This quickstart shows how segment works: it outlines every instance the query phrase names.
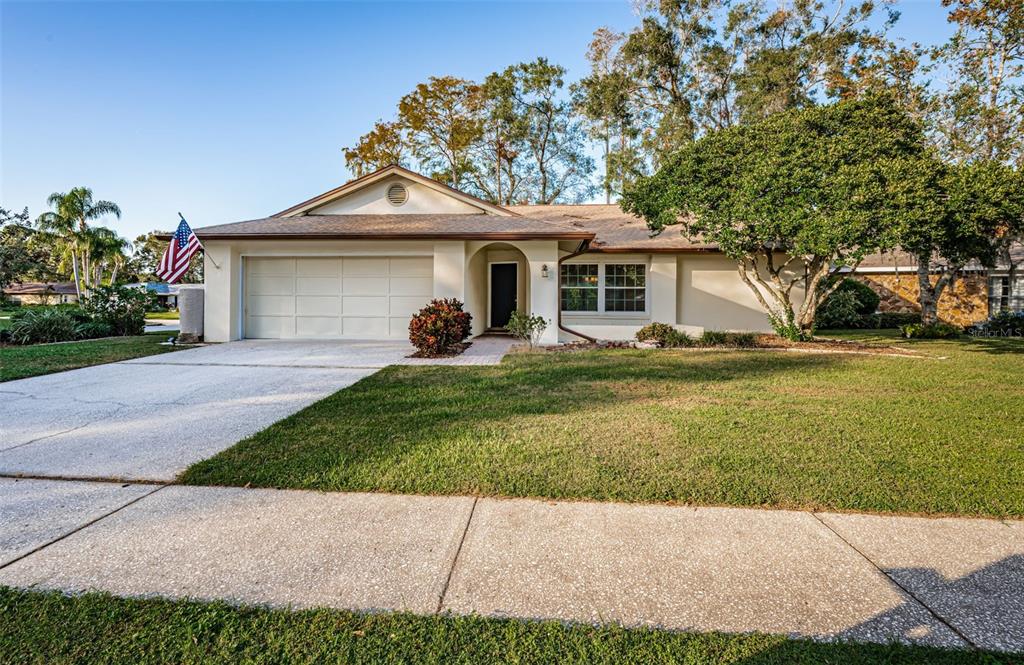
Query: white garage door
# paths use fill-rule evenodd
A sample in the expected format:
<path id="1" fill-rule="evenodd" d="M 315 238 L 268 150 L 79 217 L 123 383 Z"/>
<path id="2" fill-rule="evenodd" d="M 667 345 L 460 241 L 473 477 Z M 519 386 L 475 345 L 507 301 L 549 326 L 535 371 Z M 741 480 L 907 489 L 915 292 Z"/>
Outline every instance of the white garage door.
<path id="1" fill-rule="evenodd" d="M 350 338 L 373 339 L 407 337 L 409 318 L 431 299 L 433 282 L 432 257 L 291 257 L 251 258 L 245 259 L 245 336 L 249 338 Z"/>

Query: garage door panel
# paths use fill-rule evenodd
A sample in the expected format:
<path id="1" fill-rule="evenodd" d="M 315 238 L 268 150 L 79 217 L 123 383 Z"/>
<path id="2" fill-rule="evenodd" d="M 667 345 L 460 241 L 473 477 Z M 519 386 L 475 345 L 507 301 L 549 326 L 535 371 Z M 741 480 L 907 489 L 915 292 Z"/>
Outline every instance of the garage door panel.
<path id="1" fill-rule="evenodd" d="M 387 297 L 381 296 L 346 296 L 343 298 L 342 313 L 347 316 L 381 316 L 387 314 Z"/>
<path id="2" fill-rule="evenodd" d="M 336 317 L 340 316 L 342 312 L 340 296 L 298 296 L 295 300 L 295 314 L 302 316 L 331 316 Z"/>
<path id="3" fill-rule="evenodd" d="M 432 257 L 371 257 L 257 257 L 245 259 L 245 336 L 253 338 L 406 338 L 410 317 L 431 299 L 433 284 Z"/>
<path id="4" fill-rule="evenodd" d="M 346 276 L 358 276 L 362 275 L 369 276 L 384 276 L 388 274 L 388 259 L 385 257 L 346 257 L 343 261 L 343 274 Z"/>
<path id="5" fill-rule="evenodd" d="M 296 267 L 296 275 L 303 276 L 338 277 L 341 275 L 342 258 L 328 257 L 326 258 L 302 258 L 297 260 Z"/>
<path id="6" fill-rule="evenodd" d="M 430 257 L 392 257 L 390 260 L 390 274 L 397 276 L 410 276 L 431 277 L 433 272 L 433 259 Z"/>
<path id="7" fill-rule="evenodd" d="M 291 316 L 256 316 L 246 318 L 246 329 L 247 337 L 254 338 L 269 338 L 274 339 L 295 337 L 295 319 Z"/>
<path id="8" fill-rule="evenodd" d="M 393 338 L 407 338 L 409 333 L 409 327 L 410 317 L 388 317 L 389 329 L 389 336 Z"/>
<path id="9" fill-rule="evenodd" d="M 255 316 L 272 316 L 293 315 L 295 312 L 295 297 L 289 296 L 251 295 L 248 299 L 247 309 L 249 314 Z"/>
<path id="10" fill-rule="evenodd" d="M 247 281 L 247 292 L 251 295 L 281 295 L 290 296 L 294 294 L 294 278 L 287 276 L 251 275 Z"/>
<path id="11" fill-rule="evenodd" d="M 389 293 L 393 296 L 414 296 L 429 299 L 432 294 L 432 282 L 424 280 L 422 277 L 391 277 Z"/>
<path id="12" fill-rule="evenodd" d="M 342 325 L 344 336 L 351 337 L 380 338 L 389 336 L 388 321 L 386 317 L 349 317 L 345 316 Z"/>
<path id="13" fill-rule="evenodd" d="M 336 277 L 297 277 L 295 281 L 295 289 L 297 295 L 335 295 L 340 296 L 341 292 L 341 280 Z"/>
<path id="14" fill-rule="evenodd" d="M 392 316 L 403 316 L 410 317 L 427 304 L 427 301 L 418 296 L 400 297 L 393 296 L 389 298 L 389 305 L 388 314 Z"/>
<path id="15" fill-rule="evenodd" d="M 388 278 L 379 276 L 373 277 L 363 277 L 345 276 L 343 283 L 343 292 L 347 295 L 364 295 L 383 296 L 388 294 Z"/>
<path id="16" fill-rule="evenodd" d="M 337 337 L 341 334 L 342 326 L 341 316 L 328 317 L 322 316 L 300 316 L 296 318 L 296 336 L 301 337 Z"/>
<path id="17" fill-rule="evenodd" d="M 295 275 L 296 258 L 252 258 L 247 260 L 247 269 L 251 275 Z"/>

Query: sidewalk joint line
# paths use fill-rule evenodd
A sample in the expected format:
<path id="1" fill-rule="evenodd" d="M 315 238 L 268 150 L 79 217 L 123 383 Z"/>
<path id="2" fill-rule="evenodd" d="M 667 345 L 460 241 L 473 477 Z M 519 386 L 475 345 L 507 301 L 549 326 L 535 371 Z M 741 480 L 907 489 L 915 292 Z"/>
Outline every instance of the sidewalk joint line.
<path id="1" fill-rule="evenodd" d="M 174 483 L 166 480 L 134 478 L 111 476 L 86 476 L 30 474 L 15 472 L 0 472 L 0 479 L 53 481 L 60 482 L 88 482 L 118 484 L 149 485 L 167 486 Z"/>
<path id="2" fill-rule="evenodd" d="M 442 588 L 434 614 L 440 614 L 442 608 L 445 600 L 448 589 L 456 567 L 472 520 L 474 516 L 476 506 L 480 497 L 474 497 L 470 510 L 449 571 Z"/>
<path id="3" fill-rule="evenodd" d="M 388 366 L 387 364 L 371 365 L 310 365 L 288 364 L 254 364 L 232 363 L 189 363 L 167 362 L 154 362 L 150 361 L 142 362 L 126 362 L 126 364 L 137 365 L 153 365 L 187 367 L 230 367 L 263 368 L 308 369 L 382 369 Z"/>
<path id="4" fill-rule="evenodd" d="M 809 513 L 821 524 L 866 561 L 886 578 L 900 589 L 909 597 L 920 605 L 936 620 L 949 629 L 971 647 L 977 650 L 982 648 L 966 635 L 936 612 L 923 600 L 916 595 L 908 588 L 895 579 L 879 566 L 868 556 L 826 522 L 815 512 Z"/>
<path id="5" fill-rule="evenodd" d="M 21 561 L 26 558 L 85 529 L 110 516 L 148 497 L 165 488 L 168 485 L 160 485 L 160 486 L 108 512 L 81 525 L 58 537 L 53 540 L 40 545 L 26 553 L 17 557 L 6 563 L 0 565 L 1 570 Z"/>

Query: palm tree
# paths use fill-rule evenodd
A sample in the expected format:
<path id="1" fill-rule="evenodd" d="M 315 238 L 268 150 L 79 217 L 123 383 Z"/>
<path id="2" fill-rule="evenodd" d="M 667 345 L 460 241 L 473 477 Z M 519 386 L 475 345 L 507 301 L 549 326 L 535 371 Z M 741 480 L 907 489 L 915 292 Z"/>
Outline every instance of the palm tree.
<path id="1" fill-rule="evenodd" d="M 87 282 L 91 275 L 91 282 L 93 286 L 101 284 L 103 272 L 109 271 L 109 285 L 114 285 L 119 271 L 128 260 L 126 253 L 131 250 L 131 245 L 126 239 L 121 237 L 113 230 L 106 227 L 96 227 L 89 229 L 86 233 L 88 244 L 88 254 L 92 262 L 91 273 L 87 274 Z"/>
<path id="2" fill-rule="evenodd" d="M 81 298 L 81 281 L 84 276 L 88 288 L 90 256 L 90 250 L 86 235 L 89 230 L 88 222 L 110 214 L 120 219 L 121 210 L 115 203 L 105 200 L 93 201 L 93 191 L 85 187 L 76 187 L 65 193 L 55 192 L 48 197 L 47 203 L 55 210 L 41 214 L 36 221 L 40 228 L 58 233 L 65 237 L 70 246 L 76 290 L 76 294 Z"/>

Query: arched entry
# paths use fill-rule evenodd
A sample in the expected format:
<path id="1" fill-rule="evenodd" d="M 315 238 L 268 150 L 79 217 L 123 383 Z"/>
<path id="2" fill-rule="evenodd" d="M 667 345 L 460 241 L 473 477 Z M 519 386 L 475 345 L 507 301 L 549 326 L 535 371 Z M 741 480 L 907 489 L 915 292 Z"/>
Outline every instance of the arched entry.
<path id="1" fill-rule="evenodd" d="M 466 305 L 473 317 L 473 334 L 480 334 L 487 331 L 504 328 L 512 311 L 529 311 L 530 286 L 529 263 L 524 253 L 511 243 L 496 242 L 483 245 L 467 258 L 466 281 Z"/>

